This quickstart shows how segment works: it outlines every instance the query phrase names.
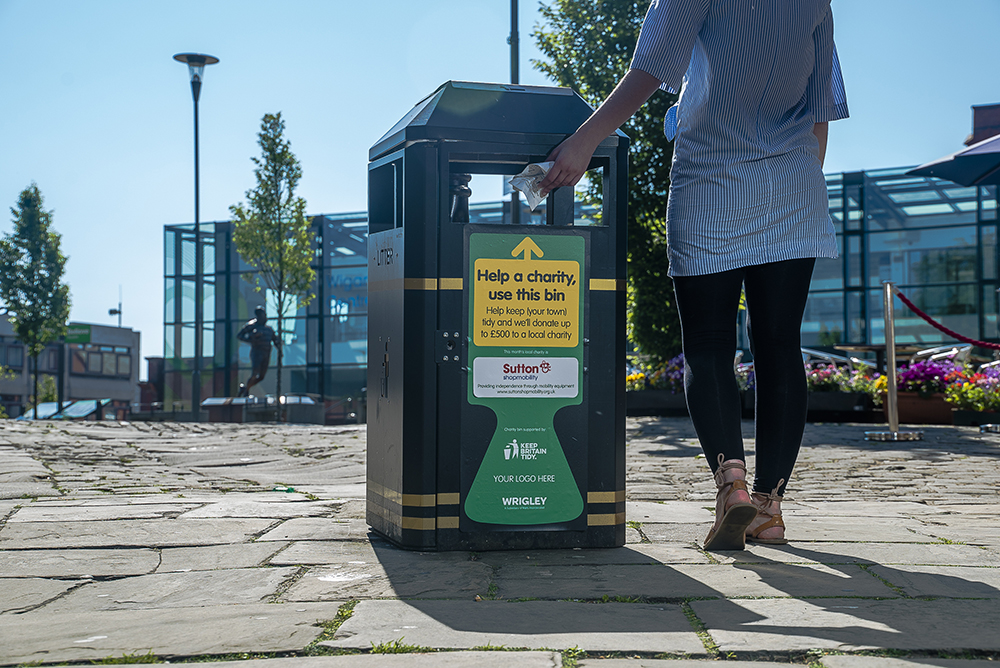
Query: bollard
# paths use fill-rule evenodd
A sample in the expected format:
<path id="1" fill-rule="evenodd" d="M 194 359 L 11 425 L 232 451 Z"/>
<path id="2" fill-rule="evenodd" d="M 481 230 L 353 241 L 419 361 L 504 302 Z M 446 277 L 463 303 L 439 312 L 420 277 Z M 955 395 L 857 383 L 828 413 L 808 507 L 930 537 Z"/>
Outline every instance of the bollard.
<path id="1" fill-rule="evenodd" d="M 894 284 L 890 281 L 883 281 L 884 318 L 884 329 L 886 349 L 886 362 L 887 388 L 886 403 L 889 432 L 865 432 L 865 439 L 869 441 L 915 441 L 923 439 L 923 432 L 899 432 L 897 379 L 894 321 Z"/>

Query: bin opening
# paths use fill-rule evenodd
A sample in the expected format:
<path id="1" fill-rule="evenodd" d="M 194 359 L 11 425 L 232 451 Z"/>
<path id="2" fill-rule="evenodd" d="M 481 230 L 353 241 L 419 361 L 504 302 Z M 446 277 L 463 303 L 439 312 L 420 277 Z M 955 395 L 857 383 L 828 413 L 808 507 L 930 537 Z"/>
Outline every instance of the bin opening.
<path id="1" fill-rule="evenodd" d="M 465 162 L 450 162 L 448 191 L 448 220 L 459 225 L 464 223 L 511 225 L 511 190 L 506 184 L 511 167 L 505 164 L 484 165 Z M 604 209 L 603 193 L 605 189 L 606 170 L 601 164 L 587 172 L 585 177 L 598 184 L 596 201 L 589 194 L 586 181 L 582 181 L 574 190 L 563 188 L 553 192 L 532 212 L 523 196 L 519 194 L 517 200 L 520 205 L 520 225 L 584 226 L 588 227 L 603 226 L 608 218 Z M 528 163 L 519 164 L 513 168 L 519 171 Z M 501 200 L 502 206 L 498 209 L 495 204 Z"/>

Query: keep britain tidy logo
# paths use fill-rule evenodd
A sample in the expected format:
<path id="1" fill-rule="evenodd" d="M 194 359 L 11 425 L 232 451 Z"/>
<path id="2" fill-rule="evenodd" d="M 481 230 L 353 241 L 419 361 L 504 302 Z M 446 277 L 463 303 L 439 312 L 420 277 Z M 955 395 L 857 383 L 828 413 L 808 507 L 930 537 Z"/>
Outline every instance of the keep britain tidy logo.
<path id="1" fill-rule="evenodd" d="M 547 454 L 547 448 L 540 448 L 538 442 L 524 442 L 520 443 L 515 438 L 504 447 L 504 458 L 509 461 L 518 459 L 525 460 L 536 460 L 541 455 Z"/>

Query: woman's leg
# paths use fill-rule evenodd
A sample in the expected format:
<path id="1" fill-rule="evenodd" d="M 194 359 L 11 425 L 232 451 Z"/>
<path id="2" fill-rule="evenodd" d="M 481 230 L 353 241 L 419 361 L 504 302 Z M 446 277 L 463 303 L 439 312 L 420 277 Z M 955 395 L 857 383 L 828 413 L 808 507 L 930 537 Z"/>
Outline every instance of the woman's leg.
<path id="1" fill-rule="evenodd" d="M 757 514 L 745 482 L 746 473 L 741 424 L 741 403 L 733 367 L 736 344 L 736 319 L 743 276 L 742 269 L 702 276 L 674 278 L 685 357 L 685 392 L 690 414 L 703 449 L 713 470 L 717 487 L 715 522 L 705 541 L 705 550 L 740 550 L 744 548 L 745 532 Z"/>
<path id="2" fill-rule="evenodd" d="M 685 361 L 684 382 L 687 405 L 700 442 L 713 472 L 718 468 L 718 455 L 722 454 L 724 459 L 745 461 L 741 425 L 741 400 L 734 372 L 734 358 L 736 347 L 736 319 L 744 276 L 742 268 L 710 275 L 674 277 L 673 281 L 681 325 Z"/>
<path id="3" fill-rule="evenodd" d="M 807 258 L 747 267 L 745 285 L 756 386 L 756 459 L 754 489 L 756 493 L 767 494 L 777 489 L 778 495 L 782 495 L 798 455 L 806 418 L 807 388 L 800 347 L 800 329 L 815 259 Z"/>

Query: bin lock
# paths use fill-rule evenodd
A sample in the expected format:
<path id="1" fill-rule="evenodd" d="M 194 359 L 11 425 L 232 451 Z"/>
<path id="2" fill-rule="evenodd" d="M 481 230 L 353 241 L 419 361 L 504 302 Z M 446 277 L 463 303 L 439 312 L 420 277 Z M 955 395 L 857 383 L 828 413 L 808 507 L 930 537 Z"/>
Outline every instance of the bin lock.
<path id="1" fill-rule="evenodd" d="M 456 363 L 460 362 L 460 332 L 452 330 L 439 330 L 436 332 L 435 357 L 437 364 Z"/>

